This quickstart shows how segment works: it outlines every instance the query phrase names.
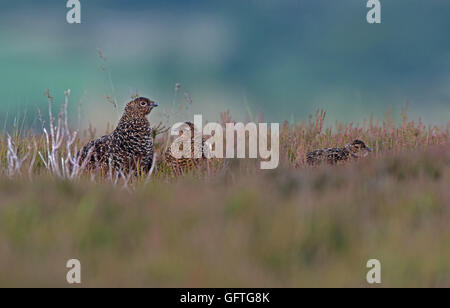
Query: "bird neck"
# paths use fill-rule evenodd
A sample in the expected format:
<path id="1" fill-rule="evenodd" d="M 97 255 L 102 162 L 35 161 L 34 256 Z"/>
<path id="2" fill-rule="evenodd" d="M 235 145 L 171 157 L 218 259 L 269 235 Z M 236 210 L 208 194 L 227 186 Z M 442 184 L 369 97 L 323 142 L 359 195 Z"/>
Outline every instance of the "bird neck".
<path id="1" fill-rule="evenodd" d="M 148 123 L 148 119 L 144 116 L 133 114 L 124 114 L 121 118 L 119 122 L 119 123 L 132 122 Z"/>
<path id="2" fill-rule="evenodd" d="M 117 127 L 119 130 L 124 127 L 131 127 L 129 126 L 136 127 L 148 127 L 151 125 L 146 117 L 142 117 L 130 116 L 125 114 L 120 120 Z"/>
<path id="3" fill-rule="evenodd" d="M 356 147 L 351 144 L 347 144 L 344 148 L 348 150 L 348 151 L 353 153 L 357 152 L 357 151 Z"/>

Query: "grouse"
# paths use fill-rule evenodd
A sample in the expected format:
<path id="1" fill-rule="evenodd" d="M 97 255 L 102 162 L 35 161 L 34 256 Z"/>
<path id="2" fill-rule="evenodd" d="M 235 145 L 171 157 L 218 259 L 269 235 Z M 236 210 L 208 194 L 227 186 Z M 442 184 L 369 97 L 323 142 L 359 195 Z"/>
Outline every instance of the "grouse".
<path id="1" fill-rule="evenodd" d="M 198 130 L 193 123 L 189 122 L 184 122 L 180 128 L 179 132 L 179 136 L 191 136 L 190 140 L 191 147 L 191 151 L 184 151 L 183 147 L 183 143 L 178 144 L 179 154 L 183 156 L 179 158 L 174 157 L 180 155 L 173 155 L 172 150 L 173 145 L 169 147 L 165 153 L 165 162 L 168 167 L 177 175 L 197 167 L 199 167 L 204 160 L 210 157 L 211 148 L 206 142 L 204 137 L 200 137 Z M 179 141 L 184 141 L 181 137 Z"/>
<path id="2" fill-rule="evenodd" d="M 312 166 L 322 164 L 322 163 L 335 164 L 341 161 L 346 161 L 352 158 L 356 159 L 367 156 L 369 152 L 373 151 L 362 141 L 357 139 L 341 148 L 328 148 L 316 150 L 308 153 L 306 157 L 308 165 Z"/>
<path id="3" fill-rule="evenodd" d="M 148 98 L 140 97 L 134 99 L 127 104 L 123 115 L 118 124 L 117 128 L 110 134 L 89 142 L 78 154 L 79 159 L 78 161 L 79 165 L 85 164 L 88 169 L 102 168 L 102 169 L 128 172 L 131 170 L 135 171 L 139 168 L 146 172 L 150 171 L 153 161 L 153 153 L 154 149 L 153 142 L 151 135 L 152 130 L 149 122 L 147 118 L 153 108 L 159 105 Z"/>

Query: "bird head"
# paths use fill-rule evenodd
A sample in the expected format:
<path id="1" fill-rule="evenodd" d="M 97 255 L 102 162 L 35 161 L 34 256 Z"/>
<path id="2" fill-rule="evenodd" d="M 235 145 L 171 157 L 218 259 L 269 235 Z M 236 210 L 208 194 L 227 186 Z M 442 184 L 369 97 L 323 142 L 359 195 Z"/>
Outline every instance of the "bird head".
<path id="1" fill-rule="evenodd" d="M 194 138 L 195 134 L 199 131 L 198 130 L 193 123 L 188 121 L 183 124 L 183 130 L 187 132 L 190 132 L 191 136 L 191 138 Z"/>
<path id="2" fill-rule="evenodd" d="M 366 145 L 363 141 L 356 139 L 351 143 L 346 146 L 347 150 L 348 148 L 352 154 L 358 157 L 363 157 L 367 156 L 369 152 L 372 152 L 372 149 Z"/>
<path id="3" fill-rule="evenodd" d="M 177 123 L 174 127 L 178 133 L 178 137 L 184 136 L 189 137 L 187 136 L 191 136 L 191 139 L 193 139 L 195 135 L 199 133 L 199 131 L 192 122 L 185 122 L 183 123 Z"/>
<path id="4" fill-rule="evenodd" d="M 159 105 L 155 102 L 147 98 L 143 97 L 139 97 L 134 99 L 127 104 L 125 108 L 125 114 L 129 117 L 146 117 L 151 112 L 153 108 L 158 106 Z"/>
<path id="5" fill-rule="evenodd" d="M 176 140 L 178 144 L 178 149 L 183 151 L 183 143 L 187 142 L 191 144 L 192 152 L 195 148 L 199 149 L 199 153 L 203 151 L 203 157 L 205 157 L 205 150 L 204 139 L 202 135 L 201 129 L 197 127 L 191 122 L 186 122 L 182 123 L 178 123 L 172 127 L 178 132 L 178 136 Z"/>

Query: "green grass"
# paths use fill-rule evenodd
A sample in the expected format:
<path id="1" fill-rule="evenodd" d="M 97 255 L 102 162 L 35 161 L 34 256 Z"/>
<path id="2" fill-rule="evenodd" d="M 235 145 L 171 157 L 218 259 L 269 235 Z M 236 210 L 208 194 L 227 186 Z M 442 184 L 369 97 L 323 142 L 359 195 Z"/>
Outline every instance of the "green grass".
<path id="1" fill-rule="evenodd" d="M 274 171 L 261 171 L 254 160 L 217 161 L 211 171 L 201 170 L 176 178 L 169 174 L 163 163 L 158 163 L 158 168 L 148 184 L 141 178 L 133 179 L 126 190 L 120 182 L 115 186 L 98 174 L 93 181 L 88 173 L 73 180 L 62 179 L 46 169 L 38 156 L 29 174 L 30 156 L 21 167 L 21 174 L 8 175 L 6 135 L 0 139 L 0 286 L 67 286 L 65 264 L 70 258 L 80 259 L 82 266 L 82 286 L 204 287 L 338 287 L 343 286 L 366 287 L 366 262 L 373 258 L 380 259 L 382 267 L 382 286 L 397 287 L 450 287 L 450 190 L 450 148 L 448 143 L 449 127 L 427 127 L 405 119 L 398 127 L 388 120 L 357 125 L 338 125 L 334 130 L 322 128 L 323 114 L 318 113 L 316 120 L 294 126 L 285 124 L 281 133 L 281 166 Z M 374 154 L 363 160 L 333 167 L 308 168 L 304 163 L 304 153 L 315 147 L 341 145 L 358 136 L 376 150 Z M 22 135 L 13 138 L 20 158 L 29 151 L 28 146 L 35 140 L 38 148 L 45 153 L 42 136 Z M 160 140 L 158 144 L 159 152 L 164 142 Z"/>

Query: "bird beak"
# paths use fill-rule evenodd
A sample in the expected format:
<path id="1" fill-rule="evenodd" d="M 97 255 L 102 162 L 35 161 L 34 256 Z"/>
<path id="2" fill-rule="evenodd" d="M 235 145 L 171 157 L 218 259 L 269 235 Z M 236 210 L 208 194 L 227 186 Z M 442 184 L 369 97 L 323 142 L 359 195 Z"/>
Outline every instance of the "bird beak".
<path id="1" fill-rule="evenodd" d="M 154 102 L 153 103 L 153 107 L 158 107 L 158 103 Z"/>

